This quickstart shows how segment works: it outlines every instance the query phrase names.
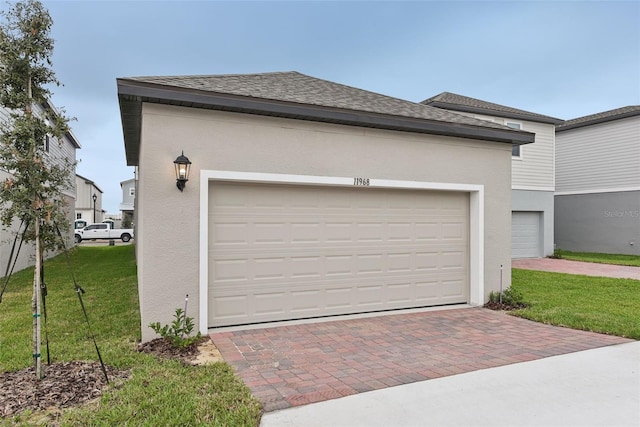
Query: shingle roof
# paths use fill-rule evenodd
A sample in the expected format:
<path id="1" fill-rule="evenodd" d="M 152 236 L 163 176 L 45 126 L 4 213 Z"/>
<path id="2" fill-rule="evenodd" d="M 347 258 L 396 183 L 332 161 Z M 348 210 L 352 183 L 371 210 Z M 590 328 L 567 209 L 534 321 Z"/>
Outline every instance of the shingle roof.
<path id="1" fill-rule="evenodd" d="M 117 78 L 128 165 L 136 164 L 138 153 L 135 147 L 139 142 L 141 102 L 152 102 L 201 108 L 224 110 L 369 127 L 446 135 L 519 144 L 533 142 L 533 134 L 514 130 L 499 124 L 473 118 L 425 105 L 387 96 L 309 76 L 296 72 L 277 72 L 273 73 L 236 75 L 168 76 Z"/>
<path id="2" fill-rule="evenodd" d="M 295 103 L 402 116 L 478 126 L 502 128 L 499 124 L 483 121 L 415 103 L 312 77 L 296 72 L 275 72 L 271 73 L 236 75 L 176 76 L 154 77 L 132 77 L 127 80 L 212 92 L 237 95 L 253 98 L 291 102 Z"/>
<path id="3" fill-rule="evenodd" d="M 562 123 L 563 120 L 556 118 L 510 107 L 473 98 L 448 92 L 444 92 L 421 102 L 422 104 L 450 110 L 475 113 L 488 114 L 508 118 L 527 120 L 544 123 L 557 124 Z"/>
<path id="4" fill-rule="evenodd" d="M 640 105 L 632 105 L 602 112 L 577 118 L 565 121 L 564 123 L 556 127 L 556 131 L 560 132 L 576 128 L 625 118 L 640 115 Z"/>

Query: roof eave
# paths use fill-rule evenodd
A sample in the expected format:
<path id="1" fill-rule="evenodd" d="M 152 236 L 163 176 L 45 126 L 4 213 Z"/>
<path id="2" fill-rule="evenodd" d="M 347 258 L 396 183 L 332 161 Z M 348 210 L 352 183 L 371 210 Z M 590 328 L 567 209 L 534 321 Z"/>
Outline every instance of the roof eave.
<path id="1" fill-rule="evenodd" d="M 426 104 L 427 105 L 443 109 L 478 114 L 482 114 L 521 120 L 525 120 L 540 123 L 558 125 L 564 123 L 564 120 L 551 117 L 534 114 L 530 114 L 504 111 L 490 109 L 478 107 L 456 104 L 439 101 L 433 101 Z"/>
<path id="2" fill-rule="evenodd" d="M 56 116 L 60 117 L 58 110 L 49 98 L 45 98 L 45 101 L 40 105 L 46 109 L 50 109 Z M 81 146 L 74 134 L 72 132 L 70 128 L 64 134 L 70 141 L 75 148 L 80 150 Z"/>
<path id="3" fill-rule="evenodd" d="M 562 124 L 556 127 L 556 132 L 561 132 L 566 131 L 572 129 L 594 125 L 607 122 L 614 121 L 622 119 L 636 116 L 640 116 L 640 110 L 636 110 L 610 116 L 593 119 L 577 123 L 569 124 Z"/>
<path id="4" fill-rule="evenodd" d="M 213 92 L 179 88 L 134 81 L 126 79 L 117 79 L 118 93 L 124 136 L 127 165 L 132 166 L 138 165 L 139 159 L 142 103 L 145 102 L 210 109 L 324 122 L 357 126 L 476 139 L 520 145 L 534 142 L 535 134 L 521 131 L 459 124 L 393 115 L 388 115 L 356 110 L 350 110 L 233 95 Z"/>

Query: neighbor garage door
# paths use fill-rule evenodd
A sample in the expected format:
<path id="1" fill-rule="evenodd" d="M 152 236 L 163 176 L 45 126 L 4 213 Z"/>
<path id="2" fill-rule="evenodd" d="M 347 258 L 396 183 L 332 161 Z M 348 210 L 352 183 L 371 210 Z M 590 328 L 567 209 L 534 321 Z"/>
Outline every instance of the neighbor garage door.
<path id="1" fill-rule="evenodd" d="M 232 325 L 467 302 L 469 293 L 468 266 L 469 197 L 467 193 L 365 188 L 211 182 L 209 190 L 209 327 Z"/>
<path id="2" fill-rule="evenodd" d="M 514 211 L 512 214 L 512 259 L 541 257 L 540 219 L 541 217 L 541 212 L 526 212 Z"/>

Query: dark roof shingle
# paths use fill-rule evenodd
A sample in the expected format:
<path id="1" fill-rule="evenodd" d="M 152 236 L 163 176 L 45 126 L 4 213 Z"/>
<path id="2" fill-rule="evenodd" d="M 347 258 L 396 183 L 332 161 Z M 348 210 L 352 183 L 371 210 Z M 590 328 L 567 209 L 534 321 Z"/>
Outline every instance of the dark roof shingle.
<path id="1" fill-rule="evenodd" d="M 412 102 L 312 77 L 296 72 L 275 72 L 271 73 L 232 75 L 176 76 L 154 77 L 135 77 L 123 79 L 134 81 L 223 94 L 230 94 L 265 100 L 282 101 L 308 105 L 313 105 L 343 109 L 401 116 L 469 125 L 502 128 L 502 125 L 468 117 Z"/>
<path id="2" fill-rule="evenodd" d="M 560 132 L 575 128 L 582 127 L 605 122 L 612 121 L 635 116 L 640 115 L 640 105 L 632 105 L 602 112 L 577 118 L 565 121 L 564 123 L 556 127 L 556 131 Z"/>
<path id="3" fill-rule="evenodd" d="M 487 114 L 508 118 L 527 120 L 544 123 L 557 124 L 562 123 L 563 120 L 556 118 L 489 102 L 449 92 L 444 92 L 421 102 L 422 104 L 450 110 L 465 112 Z"/>

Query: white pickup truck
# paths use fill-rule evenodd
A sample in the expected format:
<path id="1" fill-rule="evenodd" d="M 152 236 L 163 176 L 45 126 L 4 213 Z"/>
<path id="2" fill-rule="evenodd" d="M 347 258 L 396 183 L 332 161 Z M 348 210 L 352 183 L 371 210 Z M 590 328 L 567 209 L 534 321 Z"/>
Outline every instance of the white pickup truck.
<path id="1" fill-rule="evenodd" d="M 82 229 L 74 230 L 75 242 L 79 243 L 83 240 L 108 239 L 119 239 L 125 242 L 129 242 L 133 237 L 133 229 L 111 229 L 109 223 L 96 223 L 88 225 Z"/>

